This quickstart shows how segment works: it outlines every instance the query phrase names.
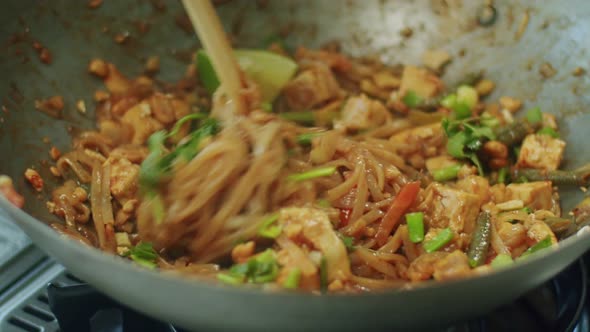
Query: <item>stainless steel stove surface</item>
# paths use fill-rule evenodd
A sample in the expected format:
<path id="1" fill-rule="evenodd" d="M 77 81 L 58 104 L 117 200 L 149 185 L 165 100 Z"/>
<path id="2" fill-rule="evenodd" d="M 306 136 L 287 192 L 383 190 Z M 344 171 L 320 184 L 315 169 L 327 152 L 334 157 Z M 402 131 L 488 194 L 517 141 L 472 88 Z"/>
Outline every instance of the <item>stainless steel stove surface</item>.
<path id="1" fill-rule="evenodd" d="M 101 312 L 102 322 L 97 323 L 95 313 L 93 322 L 83 326 L 91 326 L 91 331 L 146 331 L 146 329 L 129 328 L 113 324 L 125 312 L 128 318 L 131 312 L 134 320 L 151 327 L 147 331 L 182 331 L 169 324 L 155 322 L 114 303 L 89 287 L 81 286 L 83 282 L 65 271 L 63 267 L 48 257 L 33 245 L 27 237 L 0 212 L 0 332 L 82 332 L 79 327 L 61 330 L 56 316 L 63 320 L 64 312 L 69 312 L 70 307 L 92 305 L 91 310 L 85 313 Z M 564 331 L 583 332 L 590 331 L 590 301 L 587 297 L 587 267 L 590 260 L 588 253 L 584 258 L 573 264 L 555 278 L 541 287 L 530 292 L 516 301 L 499 308 L 485 316 L 448 327 L 442 327 L 437 331 L 456 332 L 531 331 Z M 55 316 L 50 309 L 50 296 L 57 291 L 60 299 L 51 299 L 52 307 L 57 310 Z M 69 288 L 78 290 L 70 293 L 61 291 Z M 47 286 L 52 283 L 52 292 L 48 295 Z M 97 309 L 97 301 L 107 304 Z"/>

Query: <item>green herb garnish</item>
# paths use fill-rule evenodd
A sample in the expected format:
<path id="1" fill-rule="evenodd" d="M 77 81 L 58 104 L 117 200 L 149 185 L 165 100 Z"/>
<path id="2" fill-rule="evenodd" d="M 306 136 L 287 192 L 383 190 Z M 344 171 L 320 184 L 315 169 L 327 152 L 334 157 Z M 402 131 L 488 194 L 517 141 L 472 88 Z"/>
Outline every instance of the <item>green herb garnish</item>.
<path id="1" fill-rule="evenodd" d="M 152 243 L 141 242 L 129 250 L 124 256 L 128 256 L 139 265 L 152 269 L 157 267 L 157 261 L 158 255 L 154 249 Z"/>
<path id="2" fill-rule="evenodd" d="M 527 121 L 532 124 L 538 123 L 542 122 L 543 118 L 542 113 L 539 106 L 531 108 L 527 111 L 526 116 Z"/>
<path id="3" fill-rule="evenodd" d="M 279 266 L 276 260 L 275 253 L 270 249 L 267 250 L 251 258 L 246 262 L 232 266 L 227 272 L 219 273 L 217 276 L 218 280 L 234 285 L 246 282 L 253 283 L 267 283 L 276 280 L 279 272 Z"/>
<path id="4" fill-rule="evenodd" d="M 550 127 L 545 127 L 536 132 L 539 135 L 546 135 L 555 138 L 559 138 L 559 134 L 552 128 Z"/>

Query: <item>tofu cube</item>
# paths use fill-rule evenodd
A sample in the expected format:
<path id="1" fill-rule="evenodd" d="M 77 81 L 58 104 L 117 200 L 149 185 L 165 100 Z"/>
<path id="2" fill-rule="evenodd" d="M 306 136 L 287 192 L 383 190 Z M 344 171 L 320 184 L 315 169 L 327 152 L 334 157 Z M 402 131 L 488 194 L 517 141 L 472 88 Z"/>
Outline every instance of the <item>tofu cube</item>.
<path id="1" fill-rule="evenodd" d="M 432 192 L 426 195 L 432 194 L 433 199 L 432 204 L 432 208 L 429 212 L 429 218 L 430 222 L 429 227 L 440 228 L 450 227 L 452 231 L 456 234 L 463 232 L 469 233 L 473 231 L 475 223 L 480 207 L 480 200 L 477 195 L 436 183 L 427 188 Z"/>
<path id="2" fill-rule="evenodd" d="M 524 204 L 524 205 L 536 210 L 540 209 L 551 210 L 554 204 L 553 199 L 553 191 L 551 181 L 537 181 L 539 182 L 519 183 L 515 183 L 509 184 L 506 188 L 506 200 L 521 200 Z"/>
<path id="3" fill-rule="evenodd" d="M 524 168 L 531 168 L 547 170 L 556 170 L 559 166 L 562 160 L 566 143 L 559 139 L 546 135 L 530 134 L 524 140 L 520 152 L 517 164 L 517 167 Z"/>

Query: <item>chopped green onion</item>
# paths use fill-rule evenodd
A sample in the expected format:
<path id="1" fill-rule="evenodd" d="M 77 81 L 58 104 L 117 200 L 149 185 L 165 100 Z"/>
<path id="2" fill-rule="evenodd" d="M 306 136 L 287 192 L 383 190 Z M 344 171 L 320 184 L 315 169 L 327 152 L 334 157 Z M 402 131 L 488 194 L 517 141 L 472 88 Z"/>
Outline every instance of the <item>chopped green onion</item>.
<path id="1" fill-rule="evenodd" d="M 292 174 L 286 177 L 289 180 L 299 182 L 316 178 L 330 176 L 336 172 L 336 166 L 329 166 L 331 167 L 326 167 L 314 169 L 306 172 Z"/>
<path id="2" fill-rule="evenodd" d="M 453 239 L 453 233 L 450 228 L 446 228 L 441 231 L 432 239 L 428 241 L 423 243 L 424 248 L 427 253 L 431 253 L 438 250 L 443 247 L 449 242 Z"/>
<path id="3" fill-rule="evenodd" d="M 322 256 L 320 263 L 320 290 L 322 293 L 326 293 L 328 288 L 328 276 L 327 265 L 327 261 L 325 256 Z"/>
<path id="4" fill-rule="evenodd" d="M 194 113 L 187 115 L 178 120 L 172 128 L 167 137 L 172 137 L 178 134 L 178 133 L 180 129 L 185 123 L 190 121 L 199 119 L 203 119 L 207 117 L 207 114 L 201 113 Z"/>
<path id="5" fill-rule="evenodd" d="M 242 276 L 237 276 L 229 274 L 223 273 L 219 273 L 218 272 L 217 277 L 218 280 L 231 285 L 238 285 L 244 283 L 244 277 Z"/>
<path id="6" fill-rule="evenodd" d="M 296 137 L 296 141 L 301 145 L 307 146 L 311 145 L 313 138 L 317 137 L 323 134 L 324 133 L 318 132 L 310 132 L 312 133 L 307 133 L 301 134 Z"/>
<path id="7" fill-rule="evenodd" d="M 276 225 L 272 225 L 278 220 L 279 216 L 279 213 L 274 213 L 266 218 L 262 223 L 261 227 L 258 231 L 258 235 L 267 238 L 269 238 L 273 239 L 279 236 L 282 230 L 281 226 Z"/>
<path id="8" fill-rule="evenodd" d="M 407 106 L 412 108 L 417 106 L 422 102 L 422 98 L 415 93 L 417 92 L 409 90 L 411 91 L 407 91 L 407 92 L 402 99 L 402 102 Z"/>
<path id="9" fill-rule="evenodd" d="M 480 120 L 480 124 L 485 127 L 494 128 L 500 125 L 500 122 L 498 118 L 488 113 L 485 112 L 481 114 Z"/>
<path id="10" fill-rule="evenodd" d="M 500 183 L 506 183 L 506 179 L 508 171 L 508 168 L 506 167 L 502 167 L 498 172 L 497 182 Z"/>
<path id="11" fill-rule="evenodd" d="M 457 102 L 457 95 L 455 94 L 449 94 L 441 100 L 440 104 L 444 107 L 450 109 L 451 109 L 453 105 Z"/>
<path id="12" fill-rule="evenodd" d="M 470 117 L 472 114 L 471 109 L 474 108 L 470 105 L 473 103 L 473 107 L 477 101 L 473 102 L 472 96 L 466 96 L 469 94 L 464 88 L 461 92 L 463 96 L 459 96 L 459 94 L 450 94 L 443 98 L 440 103 L 444 107 L 450 109 L 455 113 L 455 119 L 462 119 Z"/>
<path id="13" fill-rule="evenodd" d="M 130 257 L 134 261 L 138 264 L 149 268 L 153 268 L 157 267 L 157 263 L 156 263 L 158 256 L 151 243 L 141 242 L 129 250 L 125 255 Z"/>
<path id="14" fill-rule="evenodd" d="M 219 80 L 212 64 L 208 56 L 204 50 L 199 50 L 196 55 L 196 63 L 200 81 L 209 93 L 209 94 L 213 94 L 220 84 Z"/>
<path id="15" fill-rule="evenodd" d="M 297 289 L 299 286 L 300 281 L 302 273 L 300 269 L 298 268 L 293 268 L 289 273 L 286 278 L 283 284 L 283 287 L 289 289 Z"/>
<path id="16" fill-rule="evenodd" d="M 519 258 L 524 258 L 541 250 L 550 247 L 552 244 L 551 238 L 552 237 L 548 236 L 542 240 L 538 242 L 534 245 L 526 250 Z"/>
<path id="17" fill-rule="evenodd" d="M 276 260 L 274 252 L 270 249 L 267 250 L 251 258 L 246 262 L 232 266 L 226 273 L 221 273 L 217 275 L 219 280 L 232 284 L 241 283 L 247 281 L 253 283 L 265 283 L 273 281 L 277 278 L 279 271 L 279 266 Z"/>
<path id="18" fill-rule="evenodd" d="M 525 207 L 521 209 L 521 211 L 527 213 L 527 214 L 531 214 L 533 212 L 531 208 L 529 207 Z"/>
<path id="19" fill-rule="evenodd" d="M 539 135 L 547 135 L 554 138 L 559 138 L 559 135 L 553 128 L 549 127 L 545 127 L 536 132 Z"/>
<path id="20" fill-rule="evenodd" d="M 454 112 L 456 118 L 459 119 L 463 119 L 468 118 L 472 116 L 471 108 L 466 103 L 457 101 L 454 105 L 451 106 L 451 108 Z"/>
<path id="21" fill-rule="evenodd" d="M 154 133 L 148 139 L 148 147 L 149 153 L 140 166 L 139 179 L 140 186 L 144 192 L 155 190 L 160 181 L 170 175 L 173 163 L 177 158 L 182 157 L 186 160 L 191 160 L 200 150 L 200 145 L 203 139 L 212 136 L 218 131 L 219 123 L 214 118 L 208 118 L 203 121 L 198 129 L 192 132 L 187 136 L 188 138 L 184 144 L 178 146 L 170 152 L 167 152 L 164 144 L 166 139 L 171 136 L 162 130 Z"/>
<path id="22" fill-rule="evenodd" d="M 408 230 L 410 240 L 414 243 L 418 243 L 424 241 L 424 225 L 423 218 L 424 216 L 422 212 L 415 212 L 406 214 L 406 219 Z"/>
<path id="23" fill-rule="evenodd" d="M 466 85 L 461 85 L 457 90 L 457 102 L 465 104 L 470 110 L 474 108 L 478 102 L 479 98 L 479 96 L 477 92 L 473 87 Z"/>
<path id="24" fill-rule="evenodd" d="M 493 268 L 500 268 L 505 267 L 510 265 L 514 262 L 513 261 L 511 256 L 507 254 L 499 254 L 491 261 L 490 266 Z"/>
<path id="25" fill-rule="evenodd" d="M 458 173 L 461 168 L 461 164 L 455 164 L 457 165 L 453 165 L 440 169 L 434 170 L 432 174 L 435 181 L 441 182 L 446 181 L 448 181 L 454 179 L 458 176 Z"/>
<path id="26" fill-rule="evenodd" d="M 324 208 L 330 208 L 332 206 L 330 202 L 326 199 L 320 199 L 317 201 L 317 205 Z"/>
<path id="27" fill-rule="evenodd" d="M 268 113 L 272 113 L 273 109 L 273 107 L 272 103 L 268 102 L 262 102 L 260 105 L 261 109 L 266 112 Z"/>
<path id="28" fill-rule="evenodd" d="M 533 124 L 542 122 L 543 118 L 542 113 L 539 106 L 531 108 L 527 111 L 526 115 L 526 119 L 527 119 L 529 123 Z"/>
<path id="29" fill-rule="evenodd" d="M 354 239 L 353 237 L 345 236 L 339 233 L 337 233 L 339 237 L 342 241 L 345 246 L 348 250 L 354 250 Z"/>
<path id="30" fill-rule="evenodd" d="M 284 119 L 287 120 L 299 123 L 306 124 L 313 124 L 315 121 L 315 117 L 314 112 L 310 111 L 293 111 L 291 112 L 287 112 L 279 113 L 279 116 Z"/>

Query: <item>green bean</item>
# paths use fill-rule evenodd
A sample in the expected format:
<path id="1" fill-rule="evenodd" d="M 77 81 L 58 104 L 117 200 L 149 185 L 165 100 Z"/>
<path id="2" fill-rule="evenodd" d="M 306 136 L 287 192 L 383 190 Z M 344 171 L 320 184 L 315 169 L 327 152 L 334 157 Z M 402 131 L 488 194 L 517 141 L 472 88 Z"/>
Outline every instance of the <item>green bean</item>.
<path id="1" fill-rule="evenodd" d="M 586 173 L 576 170 L 572 171 L 558 170 L 549 171 L 536 169 L 513 169 L 511 175 L 513 179 L 525 178 L 528 181 L 551 181 L 555 184 L 560 185 L 568 185 L 585 186 L 589 185 L 590 173 Z"/>
<path id="2" fill-rule="evenodd" d="M 497 140 L 503 143 L 509 147 L 514 146 L 520 144 L 525 137 L 529 134 L 533 133 L 540 127 L 540 123 L 532 124 L 526 121 L 522 120 L 517 120 L 507 126 L 498 127 L 495 131 L 496 137 L 497 135 Z"/>
<path id="3" fill-rule="evenodd" d="M 489 247 L 490 243 L 491 225 L 491 220 L 489 212 L 483 210 L 478 216 L 476 223 L 476 227 L 474 233 L 467 255 L 468 255 L 469 261 L 470 266 L 474 268 L 483 264 L 486 260 Z"/>

